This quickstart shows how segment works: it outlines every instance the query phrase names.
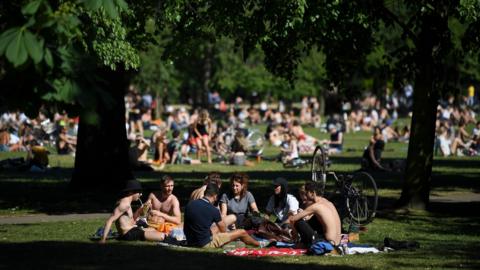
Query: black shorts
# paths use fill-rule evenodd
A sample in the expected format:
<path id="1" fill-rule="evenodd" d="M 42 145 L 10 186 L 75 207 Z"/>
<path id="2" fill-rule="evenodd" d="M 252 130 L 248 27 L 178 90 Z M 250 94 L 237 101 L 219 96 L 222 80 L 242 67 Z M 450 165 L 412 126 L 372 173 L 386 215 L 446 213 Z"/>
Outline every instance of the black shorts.
<path id="1" fill-rule="evenodd" d="M 130 241 L 145 241 L 145 231 L 142 229 L 138 227 L 134 227 L 125 234 L 119 237 L 119 240 Z"/>

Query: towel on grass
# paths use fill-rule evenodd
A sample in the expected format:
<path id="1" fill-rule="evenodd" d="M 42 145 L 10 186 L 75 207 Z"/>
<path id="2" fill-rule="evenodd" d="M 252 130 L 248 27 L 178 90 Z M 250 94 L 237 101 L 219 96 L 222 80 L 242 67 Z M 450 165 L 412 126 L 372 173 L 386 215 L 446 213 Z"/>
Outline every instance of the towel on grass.
<path id="1" fill-rule="evenodd" d="M 308 251 L 305 249 L 301 249 L 281 248 L 271 247 L 269 248 L 239 248 L 232 250 L 226 252 L 227 255 L 232 256 L 250 256 L 254 257 L 273 256 L 296 256 L 303 255 Z"/>

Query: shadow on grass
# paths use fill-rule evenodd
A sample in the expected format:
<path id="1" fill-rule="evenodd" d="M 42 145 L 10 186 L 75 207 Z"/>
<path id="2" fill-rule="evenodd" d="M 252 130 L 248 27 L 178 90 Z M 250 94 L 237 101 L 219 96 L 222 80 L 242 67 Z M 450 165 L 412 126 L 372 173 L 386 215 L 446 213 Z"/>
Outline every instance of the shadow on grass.
<path id="1" fill-rule="evenodd" d="M 202 252 L 196 249 L 167 249 L 156 246 L 129 244 L 111 244 L 105 245 L 71 242 L 33 242 L 31 243 L 0 243 L 0 268 L 5 269 L 126 269 L 224 269 L 232 270 L 239 269 L 245 270 L 264 269 L 306 269 L 343 269 L 348 270 L 361 269 L 356 267 L 332 265 L 306 264 L 296 264 L 278 260 L 271 258 L 257 259 L 227 256 L 217 252 Z"/>
<path id="2" fill-rule="evenodd" d="M 69 190 L 68 182 L 73 170 L 69 168 L 56 168 L 43 173 L 39 173 L 8 171 L 3 171 L 0 175 L 0 209 L 28 209 L 49 214 L 110 212 L 116 200 L 116 194 L 109 194 L 98 191 L 94 186 L 90 192 L 73 192 Z M 277 171 L 267 171 L 253 170 L 247 172 L 251 180 L 249 190 L 253 193 L 260 208 L 264 207 L 273 191 L 270 184 L 272 180 L 280 176 L 288 179 L 291 184 L 289 192 L 296 195 L 297 189 L 304 181 L 311 179 L 311 174 L 308 169 L 301 170 L 295 169 Z M 144 188 L 144 200 L 150 191 L 159 189 L 159 180 L 161 176 L 167 173 L 176 180 L 174 193 L 179 199 L 182 206 L 186 206 L 191 191 L 200 186 L 207 173 L 190 171 L 180 172 L 135 172 L 136 176 L 142 180 Z M 443 173 L 433 175 L 432 185 L 435 189 L 448 191 L 457 188 L 463 188 L 480 192 L 480 181 L 476 181 L 479 174 L 470 173 L 456 174 Z M 401 189 L 403 184 L 403 173 L 372 173 L 379 189 Z M 478 166 L 480 161 L 474 160 L 436 160 L 436 166 L 466 167 Z M 438 205 L 432 204 L 432 211 L 441 212 L 445 209 L 454 213 L 460 212 L 466 214 L 470 213 L 468 205 L 449 204 L 445 205 Z M 220 172 L 224 183 L 221 192 L 226 192 L 229 187 L 229 179 L 236 167 L 231 167 L 232 172 Z M 379 209 L 392 208 L 395 202 L 393 198 L 380 197 Z M 332 157 L 334 163 L 358 163 L 359 158 L 349 157 Z M 347 172 L 335 171 L 340 174 Z"/>

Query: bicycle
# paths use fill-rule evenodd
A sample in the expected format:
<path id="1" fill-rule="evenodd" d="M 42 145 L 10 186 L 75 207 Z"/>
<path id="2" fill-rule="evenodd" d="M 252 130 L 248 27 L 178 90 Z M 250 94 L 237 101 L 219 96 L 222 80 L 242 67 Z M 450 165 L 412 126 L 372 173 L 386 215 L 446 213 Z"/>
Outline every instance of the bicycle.
<path id="1" fill-rule="evenodd" d="M 238 131 L 232 128 L 228 128 L 228 129 L 220 133 L 215 141 L 214 146 L 214 151 L 221 159 L 226 160 L 233 154 L 231 147 L 235 139 L 235 135 Z M 250 129 L 245 137 L 247 144 L 248 151 L 246 153 L 247 156 L 252 157 L 257 157 L 262 155 L 264 148 L 265 144 L 265 140 L 263 135 L 258 130 L 254 129 Z"/>
<path id="2" fill-rule="evenodd" d="M 309 162 L 308 161 L 301 158 L 297 158 L 287 161 L 282 161 L 282 164 L 284 168 L 294 168 L 298 169 L 303 168 L 308 165 Z"/>
<path id="3" fill-rule="evenodd" d="M 327 167 L 331 165 L 330 161 L 323 146 L 317 146 L 312 157 L 311 169 L 312 175 L 312 181 L 316 182 L 321 184 L 321 189 L 322 197 L 325 193 L 327 176 L 332 176 L 335 181 L 335 189 L 333 194 L 339 194 L 340 196 L 344 216 L 349 227 L 356 226 L 364 226 L 371 222 L 374 218 L 376 213 L 378 202 L 378 191 L 376 183 L 372 176 L 366 172 L 359 171 L 352 174 L 338 175 L 333 171 L 327 171 Z"/>

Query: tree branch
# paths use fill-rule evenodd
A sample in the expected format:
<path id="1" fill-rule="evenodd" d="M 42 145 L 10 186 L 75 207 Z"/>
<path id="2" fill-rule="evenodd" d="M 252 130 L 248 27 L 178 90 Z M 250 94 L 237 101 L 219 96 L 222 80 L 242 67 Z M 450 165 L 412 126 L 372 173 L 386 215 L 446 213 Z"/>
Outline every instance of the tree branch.
<path id="1" fill-rule="evenodd" d="M 404 33 L 406 33 L 413 41 L 417 46 L 418 43 L 418 39 L 414 32 L 405 24 L 392 12 L 389 9 L 382 5 L 381 9 L 380 10 L 384 12 L 384 15 L 388 18 L 392 20 L 403 29 Z"/>

